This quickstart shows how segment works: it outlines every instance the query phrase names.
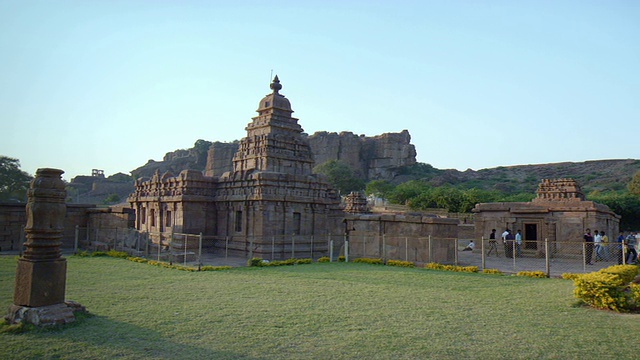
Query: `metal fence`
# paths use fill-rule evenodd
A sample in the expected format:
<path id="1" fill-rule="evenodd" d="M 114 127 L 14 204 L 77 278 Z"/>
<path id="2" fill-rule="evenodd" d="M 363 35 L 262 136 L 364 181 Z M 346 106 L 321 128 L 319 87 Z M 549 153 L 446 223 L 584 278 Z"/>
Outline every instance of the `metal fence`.
<path id="1" fill-rule="evenodd" d="M 246 264 L 247 260 L 256 257 L 271 261 L 293 258 L 310 258 L 316 260 L 322 257 L 329 257 L 330 261 L 349 260 L 361 257 L 366 257 L 410 261 L 420 264 L 430 262 L 458 264 L 456 245 L 457 239 L 451 238 L 419 237 L 398 237 L 366 233 L 345 235 L 285 236 L 237 236 L 217 237 L 198 234 L 140 232 L 134 229 L 110 228 L 91 229 L 77 227 L 75 231 L 74 253 L 81 251 L 124 251 L 131 255 L 150 259 L 193 266 L 208 265 L 233 265 L 238 266 Z"/>
<path id="2" fill-rule="evenodd" d="M 508 273 L 516 273 L 522 271 L 541 271 L 550 276 L 556 277 L 566 273 L 583 273 L 595 271 L 608 266 L 635 262 L 635 258 L 618 243 L 607 243 L 600 245 L 578 241 L 551 241 L 547 239 L 534 241 L 523 241 L 519 244 L 515 241 L 490 240 L 481 238 L 473 251 L 463 251 L 469 241 L 462 242 L 458 245 L 460 264 L 478 266 L 480 270 L 495 269 Z"/>
<path id="3" fill-rule="evenodd" d="M 514 273 L 522 271 L 541 271 L 555 278 L 565 273 L 583 273 L 595 271 L 612 265 L 634 263 L 637 259 L 617 242 L 600 245 L 578 241 L 552 241 L 546 240 L 524 241 L 520 244 L 514 241 L 491 240 L 482 238 L 475 241 L 475 248 L 471 251 L 463 251 L 470 241 L 453 238 L 394 236 L 358 232 L 347 235 L 246 237 L 240 236 L 216 237 L 197 234 L 140 232 L 134 229 L 112 228 L 86 228 L 76 227 L 73 252 L 85 251 L 106 251 L 111 250 L 124 251 L 133 256 L 190 266 L 217 265 L 244 266 L 250 258 L 257 257 L 270 261 L 292 258 L 311 258 L 316 260 L 327 255 L 331 261 L 338 261 L 340 257 L 347 261 L 363 257 L 410 261 L 419 266 L 429 262 L 467 266 L 478 266 L 479 270 L 496 269 L 506 273 Z M 15 244 L 22 249 L 23 244 Z"/>

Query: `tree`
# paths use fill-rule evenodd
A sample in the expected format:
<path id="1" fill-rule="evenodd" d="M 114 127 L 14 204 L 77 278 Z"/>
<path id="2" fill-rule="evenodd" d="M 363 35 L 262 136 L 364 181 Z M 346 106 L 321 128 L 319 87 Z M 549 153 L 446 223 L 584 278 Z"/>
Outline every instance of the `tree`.
<path id="1" fill-rule="evenodd" d="M 640 195 L 640 171 L 637 171 L 634 175 L 632 179 L 627 186 L 629 193 L 633 194 L 634 195 Z"/>
<path id="2" fill-rule="evenodd" d="M 26 194 L 29 187 L 29 184 L 33 177 L 20 169 L 20 164 L 18 159 L 12 158 L 6 156 L 0 155 L 0 201 L 26 201 L 27 199 Z"/>
<path id="3" fill-rule="evenodd" d="M 374 180 L 366 184 L 365 193 L 368 195 L 373 195 L 380 198 L 387 199 L 388 197 L 395 187 L 395 186 L 388 181 L 384 180 Z"/>
<path id="4" fill-rule="evenodd" d="M 421 193 L 426 192 L 432 188 L 424 181 L 418 180 L 412 180 L 407 182 L 400 184 L 393 189 L 389 195 L 389 202 L 402 205 L 406 205 L 410 199 L 414 198 L 420 195 Z"/>
<path id="5" fill-rule="evenodd" d="M 343 162 L 338 160 L 330 160 L 313 168 L 313 172 L 326 175 L 330 184 L 340 191 L 343 194 L 347 194 L 353 191 L 362 191 L 365 187 L 365 182 L 357 176 L 351 167 Z"/>

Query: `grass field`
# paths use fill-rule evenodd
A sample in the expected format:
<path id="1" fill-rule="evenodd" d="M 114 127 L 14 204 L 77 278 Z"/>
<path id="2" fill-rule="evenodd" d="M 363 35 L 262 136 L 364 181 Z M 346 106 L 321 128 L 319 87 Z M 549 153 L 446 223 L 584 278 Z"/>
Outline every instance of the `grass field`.
<path id="1" fill-rule="evenodd" d="M 94 316 L 63 328 L 16 334 L 0 334 L 0 359 L 7 359 L 408 359 L 636 359 L 640 357 L 633 344 L 640 331 L 640 315 L 618 314 L 577 306 L 572 294 L 573 283 L 566 280 L 444 272 L 360 264 L 335 263 L 263 268 L 243 268 L 213 272 L 188 272 L 161 268 L 114 258 L 86 258 L 70 257 L 68 261 L 67 299 L 81 302 Z M 4 312 L 12 302 L 16 258 L 4 256 L 0 258 L 0 305 Z"/>

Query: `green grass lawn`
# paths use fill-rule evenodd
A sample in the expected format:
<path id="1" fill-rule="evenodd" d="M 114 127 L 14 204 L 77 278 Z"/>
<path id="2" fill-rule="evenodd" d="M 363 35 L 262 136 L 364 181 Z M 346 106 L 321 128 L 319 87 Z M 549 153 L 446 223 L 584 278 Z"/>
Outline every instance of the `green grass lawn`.
<path id="1" fill-rule="evenodd" d="M 576 359 L 581 358 L 636 359 L 640 356 L 631 346 L 640 329 L 640 316 L 601 311 L 575 305 L 572 281 L 409 269 L 376 265 L 335 263 L 261 268 L 242 268 L 225 271 L 189 272 L 161 268 L 114 258 L 90 258 L 70 257 L 68 261 L 67 299 L 82 303 L 94 316 L 55 330 L 41 330 L 20 334 L 0 334 L 0 359 L 290 359 L 501 359 Z M 0 308 L 4 313 L 12 303 L 16 258 L 4 256 L 0 258 Z"/>

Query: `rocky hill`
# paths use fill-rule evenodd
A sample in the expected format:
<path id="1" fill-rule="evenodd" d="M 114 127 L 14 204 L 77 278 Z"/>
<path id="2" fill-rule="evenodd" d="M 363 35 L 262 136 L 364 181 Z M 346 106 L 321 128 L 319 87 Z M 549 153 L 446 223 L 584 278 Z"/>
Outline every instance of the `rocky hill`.
<path id="1" fill-rule="evenodd" d="M 583 162 L 568 162 L 532 165 L 521 165 L 478 170 L 459 171 L 454 169 L 442 170 L 436 169 L 424 164 L 419 164 L 411 168 L 406 169 L 404 180 L 421 178 L 428 181 L 435 186 L 448 184 L 470 188 L 476 188 L 488 190 L 494 189 L 507 193 L 534 193 L 541 179 L 550 178 L 573 178 L 581 184 L 585 194 L 595 191 L 612 191 L 623 190 L 636 172 L 640 170 L 640 160 L 634 159 L 621 159 L 617 160 L 599 160 Z"/>
<path id="2" fill-rule="evenodd" d="M 340 160 L 347 164 L 364 180 L 375 180 L 380 179 L 392 181 L 400 173 L 402 168 L 416 163 L 416 151 L 414 145 L 410 143 L 411 137 L 409 131 L 405 130 L 399 133 L 387 133 L 372 137 L 345 132 L 338 133 L 332 132 L 318 132 L 307 137 L 315 160 L 315 166 L 330 160 Z M 157 169 L 162 174 L 167 171 L 177 175 L 181 170 L 188 169 L 204 171 L 207 176 L 219 176 L 232 169 L 232 163 L 233 157 L 239 146 L 239 142 L 228 143 L 212 142 L 208 149 L 208 153 L 197 147 L 186 150 L 178 150 L 166 154 L 161 162 L 151 160 L 146 164 L 130 172 L 135 178 L 144 177 L 151 177 Z"/>
<path id="3" fill-rule="evenodd" d="M 498 190 L 508 194 L 523 193 L 535 193 L 537 186 L 541 179 L 550 178 L 574 178 L 582 185 L 583 191 L 587 194 L 594 191 L 614 191 L 624 189 L 636 172 L 640 170 L 640 160 L 632 159 L 604 160 L 511 166 L 486 169 L 461 171 L 453 169 L 437 169 L 425 163 L 417 163 L 415 159 L 416 151 L 407 130 L 397 133 L 388 133 L 371 137 L 345 132 L 340 133 L 320 132 L 308 136 L 308 140 L 315 158 L 317 165 L 330 160 L 340 160 L 350 165 L 363 180 L 386 180 L 397 184 L 411 180 L 422 179 L 436 186 L 448 184 L 465 188 L 477 188 L 487 190 Z M 152 160 L 131 172 L 134 178 L 151 177 L 155 171 L 177 174 L 184 169 L 202 170 L 208 176 L 218 176 L 232 169 L 232 159 L 238 147 L 239 142 L 227 143 L 198 140 L 193 148 L 185 150 L 177 150 L 166 154 L 161 162 Z"/>

